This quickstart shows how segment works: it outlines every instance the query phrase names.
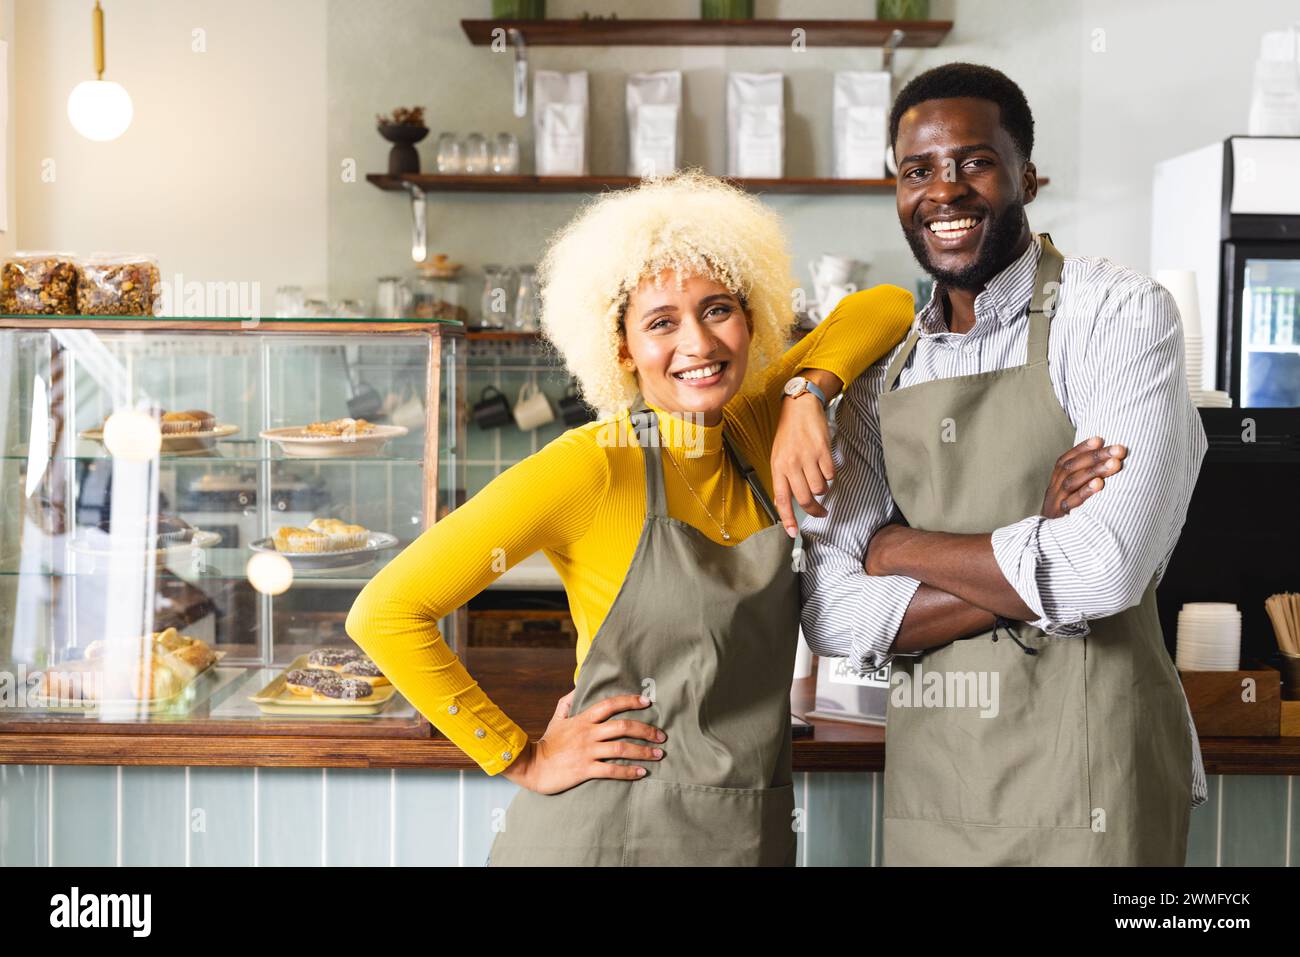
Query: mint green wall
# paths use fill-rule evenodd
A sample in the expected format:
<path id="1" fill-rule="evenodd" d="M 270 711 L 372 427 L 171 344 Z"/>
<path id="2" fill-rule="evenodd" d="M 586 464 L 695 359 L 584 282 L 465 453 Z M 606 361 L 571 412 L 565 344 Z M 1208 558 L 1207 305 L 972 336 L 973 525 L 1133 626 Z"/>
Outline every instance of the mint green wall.
<path id="1" fill-rule="evenodd" d="M 0 865 L 412 865 L 483 865 L 492 841 L 494 812 L 507 806 L 516 786 L 478 772 L 291 769 L 0 766 Z M 1187 863 L 1195 866 L 1300 865 L 1300 829 L 1290 825 L 1300 807 L 1300 791 L 1289 777 L 1226 776 L 1210 778 L 1210 803 L 1193 812 Z M 869 866 L 879 864 L 883 775 L 873 773 L 797 773 L 795 798 L 804 815 L 798 862 L 804 866 Z"/>

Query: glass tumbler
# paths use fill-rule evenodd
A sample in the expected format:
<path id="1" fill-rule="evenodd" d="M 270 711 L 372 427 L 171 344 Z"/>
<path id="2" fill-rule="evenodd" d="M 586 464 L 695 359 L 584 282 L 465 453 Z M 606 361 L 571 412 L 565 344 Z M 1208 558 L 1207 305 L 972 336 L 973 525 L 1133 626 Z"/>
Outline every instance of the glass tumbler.
<path id="1" fill-rule="evenodd" d="M 519 174 L 520 156 L 518 140 L 512 133 L 499 133 L 494 141 L 492 155 L 492 173 L 499 175 L 515 175 Z"/>
<path id="2" fill-rule="evenodd" d="M 535 267 L 530 265 L 518 267 L 518 289 L 515 302 L 513 327 L 516 331 L 527 332 L 536 332 L 539 327 L 540 306 Z"/>
<path id="3" fill-rule="evenodd" d="M 484 265 L 484 289 L 481 299 L 480 323 L 483 328 L 502 329 L 507 328 L 507 319 L 511 314 L 511 288 L 512 270 L 497 264 Z"/>
<path id="4" fill-rule="evenodd" d="M 491 168 L 490 154 L 487 141 L 480 133 L 472 133 L 466 138 L 464 146 L 463 172 L 467 175 L 483 175 L 489 173 Z"/>
<path id="5" fill-rule="evenodd" d="M 440 135 L 437 146 L 435 162 L 438 173 L 446 175 L 457 175 L 463 173 L 464 161 L 464 146 L 454 133 L 445 132 Z"/>

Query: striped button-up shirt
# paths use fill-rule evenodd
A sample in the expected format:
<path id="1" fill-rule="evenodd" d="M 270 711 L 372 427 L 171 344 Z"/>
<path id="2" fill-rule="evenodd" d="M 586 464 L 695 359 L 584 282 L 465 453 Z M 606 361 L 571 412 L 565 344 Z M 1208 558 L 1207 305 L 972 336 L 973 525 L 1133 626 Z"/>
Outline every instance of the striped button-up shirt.
<path id="1" fill-rule="evenodd" d="M 1049 340 L 1049 375 L 1056 397 L 1077 430 L 1076 443 L 1095 435 L 1129 449 L 1121 476 L 1068 514 L 1053 520 L 1034 514 L 992 532 L 993 555 L 1006 578 L 1037 618 L 1031 624 L 1054 636 L 1087 636 L 1089 619 L 1112 616 L 1138 603 L 1149 583 L 1163 575 L 1178 538 L 1207 445 L 1203 427 L 1186 385 L 1181 321 L 1171 294 L 1151 279 L 1104 259 L 1066 257 Z M 892 657 L 889 651 L 920 581 L 904 576 L 869 576 L 862 565 L 871 535 L 897 515 L 887 482 L 878 417 L 878 402 L 886 372 L 902 344 L 847 388 L 836 412 L 833 449 L 836 477 L 823 501 L 828 516 L 803 520 L 806 560 L 802 576 L 804 637 L 815 654 L 846 658 L 859 672 L 874 670 Z M 917 317 L 920 339 L 898 378 L 897 387 L 1003 369 L 1026 363 L 1029 302 L 1041 246 L 1036 237 L 1022 256 L 991 280 L 975 301 L 975 325 L 964 335 L 949 331 L 937 290 Z M 1193 755 L 1193 807 L 1206 801 L 1206 781 L 1196 730 L 1187 708 Z"/>

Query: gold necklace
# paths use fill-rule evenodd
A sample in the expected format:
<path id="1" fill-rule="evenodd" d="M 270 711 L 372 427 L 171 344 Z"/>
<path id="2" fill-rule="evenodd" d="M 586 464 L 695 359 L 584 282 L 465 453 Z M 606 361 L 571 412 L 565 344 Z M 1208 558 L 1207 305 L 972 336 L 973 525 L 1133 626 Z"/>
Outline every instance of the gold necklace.
<path id="1" fill-rule="evenodd" d="M 691 485 L 669 449 L 667 456 L 687 487 L 705 512 L 718 526 L 724 540 L 730 541 L 731 537 L 723 523 L 719 521 L 707 507 L 699 495 Z M 723 485 L 722 510 L 725 518 L 726 502 L 726 477 L 727 455 L 725 447 L 722 452 L 723 456 L 722 481 Z"/>

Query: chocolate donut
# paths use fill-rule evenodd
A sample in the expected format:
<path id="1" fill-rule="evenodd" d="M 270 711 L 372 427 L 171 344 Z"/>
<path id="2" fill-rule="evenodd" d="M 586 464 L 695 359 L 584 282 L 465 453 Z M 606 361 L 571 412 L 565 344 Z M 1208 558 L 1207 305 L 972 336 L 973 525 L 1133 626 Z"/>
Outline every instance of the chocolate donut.
<path id="1" fill-rule="evenodd" d="M 309 695 L 314 688 L 324 679 L 334 677 L 335 673 L 329 670 L 316 668 L 307 668 L 305 669 L 293 669 L 285 674 L 285 681 L 292 693 L 302 695 Z"/>
<path id="2" fill-rule="evenodd" d="M 313 697 L 317 699 L 356 700 L 372 696 L 374 692 L 372 686 L 363 679 L 332 676 L 321 681 L 313 688 Z"/>
<path id="3" fill-rule="evenodd" d="M 360 651 L 354 649 L 334 648 L 320 648 L 311 652 L 308 657 L 308 666 L 324 668 L 337 672 L 341 666 L 363 657 Z"/>

